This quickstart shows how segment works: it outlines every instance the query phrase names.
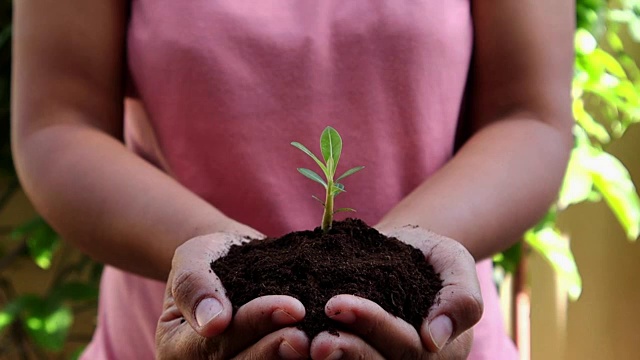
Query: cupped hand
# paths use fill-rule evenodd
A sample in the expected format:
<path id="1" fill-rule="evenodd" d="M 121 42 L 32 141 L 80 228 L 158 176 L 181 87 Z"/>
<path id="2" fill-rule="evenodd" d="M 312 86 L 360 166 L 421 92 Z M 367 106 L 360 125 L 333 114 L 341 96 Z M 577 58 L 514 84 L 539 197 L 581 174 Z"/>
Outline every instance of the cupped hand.
<path id="1" fill-rule="evenodd" d="M 231 245 L 240 243 L 245 239 L 237 234 L 227 233 L 216 233 L 191 239 L 179 247 L 174 254 L 171 271 L 168 279 L 162 313 L 158 323 L 156 334 L 156 359 L 174 359 L 300 359 L 308 357 L 309 341 L 302 331 L 290 326 L 302 320 L 305 314 L 304 306 L 297 299 L 287 296 L 266 296 L 255 299 L 239 308 L 234 317 L 232 305 L 226 295 L 222 283 L 210 267 L 210 262 L 225 254 Z"/>
<path id="2" fill-rule="evenodd" d="M 324 332 L 315 337 L 309 347 L 312 359 L 464 359 L 468 356 L 473 338 L 472 328 L 480 319 L 483 309 L 483 304 L 473 258 L 461 244 L 451 239 L 417 227 L 408 226 L 384 232 L 388 236 L 392 236 L 423 251 L 426 259 L 440 275 L 444 285 L 437 295 L 435 303 L 430 310 L 419 331 L 403 320 L 393 316 L 372 301 L 350 295 L 339 295 L 330 299 L 325 306 L 325 313 L 331 318 L 344 324 L 349 332 L 342 332 L 337 336 Z"/>

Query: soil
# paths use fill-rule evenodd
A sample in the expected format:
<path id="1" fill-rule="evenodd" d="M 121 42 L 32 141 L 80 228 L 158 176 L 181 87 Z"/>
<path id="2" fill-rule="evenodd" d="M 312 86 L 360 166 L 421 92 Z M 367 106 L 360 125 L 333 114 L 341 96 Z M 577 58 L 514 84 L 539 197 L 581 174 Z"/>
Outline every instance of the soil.
<path id="1" fill-rule="evenodd" d="M 324 330 L 334 332 L 340 329 L 340 324 L 329 319 L 324 312 L 324 306 L 329 299 L 338 294 L 352 294 L 372 300 L 390 313 L 403 319 L 418 329 L 435 300 L 435 296 L 442 286 L 440 278 L 431 265 L 426 262 L 422 252 L 394 238 L 388 238 L 358 219 L 348 219 L 340 222 L 334 222 L 331 230 L 325 234 L 319 227 L 312 231 L 293 232 L 278 238 L 269 238 L 232 246 L 227 255 L 211 263 L 211 268 L 221 280 L 234 307 L 234 314 L 240 306 L 258 297 L 266 295 L 289 295 L 300 300 L 306 309 L 306 316 L 299 326 L 311 339 Z"/>

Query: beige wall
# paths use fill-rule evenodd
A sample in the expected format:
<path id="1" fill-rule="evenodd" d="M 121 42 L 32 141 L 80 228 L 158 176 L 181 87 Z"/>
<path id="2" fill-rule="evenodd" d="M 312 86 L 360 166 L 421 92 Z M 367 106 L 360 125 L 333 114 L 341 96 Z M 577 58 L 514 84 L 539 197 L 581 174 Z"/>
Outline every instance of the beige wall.
<path id="1" fill-rule="evenodd" d="M 571 238 L 572 248 L 583 278 L 583 292 L 580 300 L 574 303 L 566 303 L 558 290 L 552 273 L 547 264 L 536 256 L 531 258 L 529 272 L 532 295 L 532 360 L 571 359 L 640 359 L 636 349 L 640 343 L 640 267 L 640 244 L 627 241 L 622 230 L 611 213 L 604 204 L 584 204 L 569 209 L 560 219 L 561 227 Z M 640 187 L 640 124 L 630 128 L 624 138 L 613 143 L 608 149 L 627 166 L 635 183 Z M 569 311 L 564 314 L 565 306 Z"/>

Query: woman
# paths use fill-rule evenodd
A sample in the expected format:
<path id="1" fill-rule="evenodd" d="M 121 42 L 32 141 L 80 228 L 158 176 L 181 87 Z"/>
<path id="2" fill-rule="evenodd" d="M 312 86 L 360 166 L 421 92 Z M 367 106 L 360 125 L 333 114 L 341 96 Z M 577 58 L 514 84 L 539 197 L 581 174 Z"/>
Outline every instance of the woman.
<path id="1" fill-rule="evenodd" d="M 158 318 L 158 358 L 226 357 L 253 358 L 462 358 L 471 347 L 470 327 L 479 319 L 482 307 L 472 262 L 475 258 L 486 310 L 476 329 L 470 358 L 513 359 L 516 355 L 502 328 L 487 257 L 511 244 L 542 215 L 557 193 L 572 144 L 570 99 L 574 2 L 549 0 L 447 1 L 202 1 L 133 0 L 48 2 L 24 0 L 15 3 L 13 135 L 16 164 L 24 187 L 39 210 L 64 238 L 108 266 L 103 274 L 98 328 L 84 359 L 153 359 L 154 335 Z M 358 209 L 360 218 L 422 249 L 441 273 L 448 287 L 418 333 L 365 299 L 342 295 L 330 300 L 326 313 L 341 309 L 350 316 L 334 318 L 347 324 L 352 332 L 309 339 L 290 325 L 305 315 L 298 300 L 283 296 L 259 298 L 238 312 L 232 321 L 229 300 L 218 294 L 205 265 L 231 238 L 277 234 L 317 226 L 318 208 L 308 197 L 314 187 L 290 171 L 302 158 L 287 144 L 294 139 L 310 145 L 325 125 L 334 125 L 344 137 L 347 161 L 367 166 L 366 178 L 349 180 L 352 190 L 340 200 Z M 471 125 L 472 137 L 452 156 L 458 118 Z M 166 297 L 162 314 L 163 290 L 168 277 Z M 408 224 L 420 226 L 414 232 L 402 227 Z"/>

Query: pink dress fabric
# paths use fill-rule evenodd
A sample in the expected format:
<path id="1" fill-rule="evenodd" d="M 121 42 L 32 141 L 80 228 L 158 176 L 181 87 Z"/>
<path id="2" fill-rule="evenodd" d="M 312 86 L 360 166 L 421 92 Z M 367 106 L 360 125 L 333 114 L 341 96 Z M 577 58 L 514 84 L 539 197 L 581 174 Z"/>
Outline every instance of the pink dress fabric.
<path id="1" fill-rule="evenodd" d="M 344 181 L 348 192 L 338 197 L 338 205 L 357 208 L 359 217 L 373 225 L 402 198 L 451 159 L 472 48 L 472 26 L 469 0 L 400 0 L 396 1 L 352 0 L 213 0 L 133 0 L 127 40 L 129 77 L 132 98 L 125 107 L 126 141 L 130 148 L 231 217 L 271 236 L 318 226 L 322 211 L 310 195 L 320 195 L 320 187 L 296 173 L 295 167 L 314 167 L 306 156 L 288 144 L 297 140 L 316 150 L 319 135 L 326 125 L 334 126 L 343 136 L 344 148 L 340 169 L 366 164 L 365 171 Z M 161 309 L 164 285 L 107 266 L 102 277 L 98 328 L 82 359 L 154 359 L 154 328 Z M 487 261 L 477 264 L 486 310 L 476 329 L 471 359 L 517 359 L 515 348 L 503 329 L 497 294 L 491 280 L 491 264 Z"/>

